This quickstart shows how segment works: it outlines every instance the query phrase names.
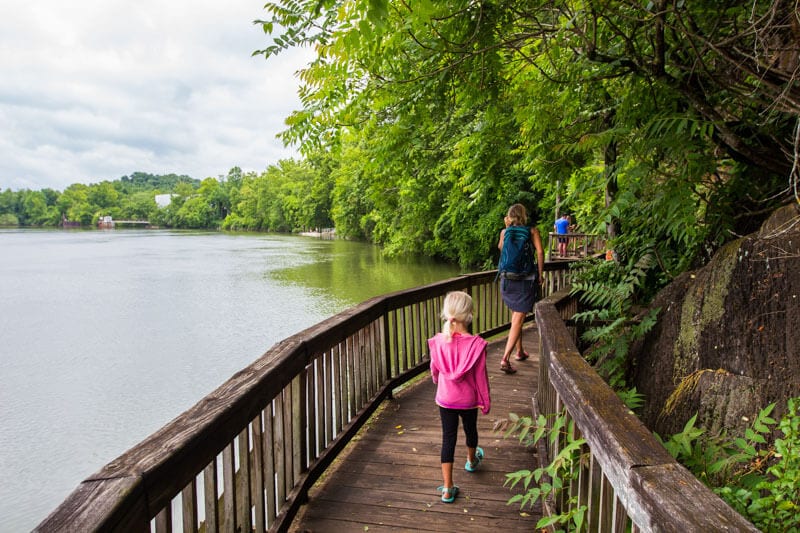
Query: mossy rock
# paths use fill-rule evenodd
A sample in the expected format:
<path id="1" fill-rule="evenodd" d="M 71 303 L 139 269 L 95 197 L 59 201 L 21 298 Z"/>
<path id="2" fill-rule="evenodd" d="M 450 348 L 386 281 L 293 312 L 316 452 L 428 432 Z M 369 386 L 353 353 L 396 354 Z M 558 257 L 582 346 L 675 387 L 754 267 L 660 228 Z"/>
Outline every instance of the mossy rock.
<path id="1" fill-rule="evenodd" d="M 800 395 L 800 256 L 800 207 L 791 204 L 775 212 L 756 233 L 734 241 L 722 248 L 704 268 L 685 273 L 659 293 L 651 307 L 661 307 L 658 323 L 645 338 L 632 347 L 630 380 L 645 397 L 647 403 L 641 413 L 642 421 L 662 436 L 679 432 L 690 417 L 697 413 L 699 424 L 711 430 L 725 429 L 738 434 L 760 409 L 773 402 L 777 403 L 775 415 L 780 416 L 788 398 Z"/>

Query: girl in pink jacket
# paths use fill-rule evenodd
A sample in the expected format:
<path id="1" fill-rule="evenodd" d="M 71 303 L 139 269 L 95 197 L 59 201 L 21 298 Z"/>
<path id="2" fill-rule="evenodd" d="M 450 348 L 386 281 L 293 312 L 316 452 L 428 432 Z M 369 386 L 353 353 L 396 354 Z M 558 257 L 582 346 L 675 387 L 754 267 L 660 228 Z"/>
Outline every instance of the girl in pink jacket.
<path id="1" fill-rule="evenodd" d="M 460 489 L 453 484 L 453 467 L 458 428 L 460 417 L 466 438 L 468 457 L 464 468 L 469 472 L 474 472 L 484 458 L 484 451 L 478 446 L 477 415 L 479 407 L 484 415 L 489 413 L 491 404 L 486 359 L 486 341 L 478 336 L 470 334 L 468 328 L 472 320 L 472 299 L 467 293 L 459 291 L 446 294 L 442 310 L 443 330 L 428 341 L 430 356 L 430 368 L 433 382 L 437 384 L 436 401 L 440 412 L 442 427 L 441 465 L 444 485 L 438 488 L 443 502 L 452 504 Z"/>

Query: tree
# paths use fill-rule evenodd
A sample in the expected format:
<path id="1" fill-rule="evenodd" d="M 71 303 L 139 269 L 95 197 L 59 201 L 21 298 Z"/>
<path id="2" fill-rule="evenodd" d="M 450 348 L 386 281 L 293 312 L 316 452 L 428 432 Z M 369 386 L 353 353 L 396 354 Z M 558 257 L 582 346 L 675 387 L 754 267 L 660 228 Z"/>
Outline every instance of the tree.
<path id="1" fill-rule="evenodd" d="M 120 201 L 120 216 L 125 219 L 134 220 L 151 220 L 156 212 L 157 208 L 155 201 L 153 192 L 141 191 L 124 196 Z"/>
<path id="2" fill-rule="evenodd" d="M 244 174 L 239 166 L 230 169 L 226 177 L 221 180 L 223 185 L 224 193 L 226 200 L 224 207 L 224 211 L 223 222 L 232 211 L 234 206 L 238 203 L 240 198 L 239 195 L 244 178 Z"/>
<path id="3" fill-rule="evenodd" d="M 277 34 L 272 45 L 258 52 L 270 57 L 291 46 L 315 46 L 319 55 L 301 74 L 303 108 L 291 115 L 283 140 L 300 143 L 305 154 L 324 146 L 332 152 L 363 157 L 342 167 L 361 180 L 358 189 L 372 202 L 358 227 L 371 227 L 370 237 L 399 251 L 419 250 L 472 263 L 484 256 L 497 231 L 496 206 L 518 197 L 543 214 L 553 212 L 558 183 L 570 183 L 569 204 L 582 213 L 584 230 L 615 229 L 615 246 L 632 264 L 645 253 L 655 253 L 664 281 L 738 232 L 757 224 L 773 206 L 792 197 L 790 184 L 797 184 L 795 132 L 798 114 L 796 13 L 790 0 L 757 0 L 750 4 L 717 1 L 640 3 L 621 0 L 602 2 L 551 1 L 517 2 L 424 1 L 408 3 L 385 0 L 301 0 L 288 4 L 268 2 L 264 30 Z M 347 213 L 351 206 L 338 206 L 339 190 L 353 186 L 339 179 L 334 194 L 334 213 Z"/>
<path id="4" fill-rule="evenodd" d="M 310 154 L 306 160 L 311 167 L 315 172 L 315 176 L 312 181 L 310 202 L 313 207 L 313 213 L 311 217 L 311 226 L 318 228 L 329 228 L 333 226 L 331 211 L 333 197 L 334 181 L 332 176 L 333 170 L 337 167 L 337 163 L 330 152 L 319 152 Z"/>
<path id="5" fill-rule="evenodd" d="M 214 215 L 214 219 L 217 221 L 216 226 L 223 220 L 229 211 L 230 206 L 227 191 L 220 182 L 216 179 L 210 177 L 203 180 L 200 185 L 197 192 L 202 196 L 209 205 Z"/>
<path id="6" fill-rule="evenodd" d="M 330 188 L 317 169 L 308 162 L 289 159 L 270 165 L 261 176 L 247 175 L 237 181 L 240 185 L 235 194 L 236 202 L 232 202 L 231 212 L 222 224 L 225 229 L 242 229 L 285 232 L 302 230 L 319 226 L 318 221 L 326 221 L 326 214 L 330 208 L 329 192 Z"/>
<path id="7" fill-rule="evenodd" d="M 79 222 L 83 225 L 91 225 L 94 210 L 90 204 L 89 199 L 89 189 L 87 185 L 79 184 L 72 184 L 66 188 L 58 199 L 57 204 L 58 211 L 71 221 Z"/>
<path id="8" fill-rule="evenodd" d="M 104 181 L 98 184 L 90 185 L 88 188 L 88 202 L 100 209 L 105 210 L 118 206 L 119 194 L 110 181 Z"/>
<path id="9" fill-rule="evenodd" d="M 199 185 L 200 181 L 185 175 L 168 174 L 166 175 L 157 175 L 141 172 L 135 172 L 128 176 L 124 176 L 114 183 L 121 192 L 130 193 L 141 191 L 147 191 L 156 190 L 166 192 L 174 190 L 178 183 L 188 183 L 194 186 Z"/>
<path id="10" fill-rule="evenodd" d="M 373 206 L 367 195 L 369 181 L 364 175 L 362 167 L 363 155 L 357 151 L 357 147 L 349 146 L 337 153 L 338 165 L 332 172 L 333 183 L 331 216 L 336 228 L 337 234 L 345 238 L 370 239 L 374 224 L 369 221 L 368 214 L 372 212 Z"/>
<path id="11" fill-rule="evenodd" d="M 15 226 L 20 224 L 19 215 L 21 211 L 19 204 L 18 194 L 10 189 L 0 192 L 0 225 L 7 226 Z"/>
<path id="12" fill-rule="evenodd" d="M 200 229 L 213 227 L 214 219 L 214 211 L 205 198 L 200 195 L 194 195 L 184 201 L 175 213 L 172 223 L 175 227 L 195 229 Z"/>
<path id="13" fill-rule="evenodd" d="M 223 223 L 223 229 L 242 230 L 258 230 L 264 228 L 263 216 L 263 212 L 260 206 L 261 192 L 263 180 L 259 180 L 255 174 L 248 174 L 243 176 L 239 183 L 236 196 L 236 202 L 232 201 L 231 211 Z"/>
<path id="14" fill-rule="evenodd" d="M 42 191 L 35 191 L 25 190 L 20 192 L 21 210 L 19 221 L 22 225 L 42 226 L 49 225 L 55 225 L 60 219 L 56 207 L 47 203 L 47 197 Z"/>

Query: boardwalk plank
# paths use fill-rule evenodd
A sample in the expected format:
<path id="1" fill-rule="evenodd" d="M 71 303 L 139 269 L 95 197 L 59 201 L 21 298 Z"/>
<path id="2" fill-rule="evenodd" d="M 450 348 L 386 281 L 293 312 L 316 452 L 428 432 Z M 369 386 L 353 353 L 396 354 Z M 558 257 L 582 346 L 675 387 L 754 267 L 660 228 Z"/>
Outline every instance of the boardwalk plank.
<path id="1" fill-rule="evenodd" d="M 526 328 L 526 344 L 532 359 L 517 363 L 518 374 L 506 375 L 498 370 L 505 339 L 490 343 L 488 351 L 490 380 L 493 404 L 491 414 L 478 417 L 480 445 L 487 453 L 478 473 L 467 473 L 463 467 L 466 457 L 463 432 L 459 433 L 453 481 L 462 489 L 454 504 L 443 504 L 436 489 L 441 484 L 440 453 L 441 433 L 438 409 L 434 402 L 435 388 L 428 373 L 418 382 L 399 392 L 383 406 L 326 474 L 310 491 L 308 503 L 302 507 L 291 528 L 292 532 L 365 531 L 481 531 L 486 530 L 531 531 L 541 516 L 541 507 L 521 509 L 516 505 L 507 505 L 507 500 L 516 493 L 503 485 L 508 472 L 536 467 L 535 449 L 527 449 L 514 438 L 504 438 L 502 432 L 493 431 L 498 425 L 502 431 L 509 412 L 529 416 L 536 384 L 538 359 L 534 353 L 536 329 Z"/>

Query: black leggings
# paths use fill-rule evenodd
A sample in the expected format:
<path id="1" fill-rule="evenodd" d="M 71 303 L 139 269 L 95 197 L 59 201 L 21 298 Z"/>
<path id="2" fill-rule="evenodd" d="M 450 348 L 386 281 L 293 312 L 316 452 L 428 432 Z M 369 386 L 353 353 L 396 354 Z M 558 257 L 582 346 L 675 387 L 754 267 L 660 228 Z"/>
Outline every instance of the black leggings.
<path id="1" fill-rule="evenodd" d="M 457 438 L 459 416 L 461 418 L 466 439 L 467 448 L 476 448 L 478 444 L 477 419 L 478 413 L 478 408 L 460 410 L 444 408 L 440 406 L 439 408 L 442 426 L 442 436 L 441 463 L 453 463 Z"/>

